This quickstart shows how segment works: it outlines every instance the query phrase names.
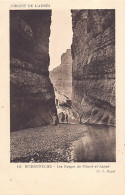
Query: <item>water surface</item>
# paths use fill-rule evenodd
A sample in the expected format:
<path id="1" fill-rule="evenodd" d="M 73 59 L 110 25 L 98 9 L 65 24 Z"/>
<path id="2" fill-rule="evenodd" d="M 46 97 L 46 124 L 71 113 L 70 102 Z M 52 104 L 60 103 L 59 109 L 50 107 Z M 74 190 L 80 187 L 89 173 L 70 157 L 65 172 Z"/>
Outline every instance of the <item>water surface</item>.
<path id="1" fill-rule="evenodd" d="M 115 127 L 110 126 L 98 125 L 91 125 L 93 126 L 88 125 L 84 125 L 86 130 L 84 136 L 77 140 L 73 143 L 73 161 L 78 162 L 115 162 L 116 160 L 116 146 L 115 131 Z"/>

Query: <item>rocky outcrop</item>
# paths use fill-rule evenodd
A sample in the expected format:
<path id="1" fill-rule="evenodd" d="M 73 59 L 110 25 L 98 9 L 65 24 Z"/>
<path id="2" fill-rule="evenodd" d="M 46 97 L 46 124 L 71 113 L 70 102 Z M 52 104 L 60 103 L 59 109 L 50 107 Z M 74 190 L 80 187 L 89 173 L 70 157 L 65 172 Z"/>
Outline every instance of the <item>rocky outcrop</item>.
<path id="1" fill-rule="evenodd" d="M 115 10 L 72 10 L 73 38 L 72 48 L 73 68 L 73 95 L 72 100 L 73 104 L 81 119 L 81 122 L 95 123 L 100 124 L 115 124 Z"/>
<path id="2" fill-rule="evenodd" d="M 48 124 L 50 123 L 53 112 L 56 112 L 55 101 L 55 97 L 54 93 L 53 86 L 50 81 L 49 76 L 48 68 L 49 64 L 49 56 L 48 52 L 49 44 L 50 29 L 51 19 L 51 10 L 19 10 L 17 11 L 10 11 L 10 122 L 11 130 L 17 130 L 25 128 L 40 126 L 43 124 Z"/>
<path id="3" fill-rule="evenodd" d="M 55 89 L 54 88 L 55 94 L 55 101 L 58 117 L 60 118 L 60 114 L 63 112 L 65 115 L 66 116 L 67 113 L 68 117 L 68 121 L 73 124 L 74 123 L 78 123 L 78 120 L 77 119 L 75 110 L 73 109 L 71 100 L 69 98 L 59 91 Z M 65 117 L 65 121 L 63 122 L 66 122 L 66 117 Z M 58 121 L 62 122 L 60 120 Z"/>
<path id="4" fill-rule="evenodd" d="M 71 50 L 69 49 L 67 49 L 66 53 L 63 53 L 61 57 L 61 65 L 55 68 L 51 71 L 50 72 L 50 78 L 54 86 L 57 90 L 61 92 L 65 95 L 71 99 L 72 91 L 72 61 Z"/>

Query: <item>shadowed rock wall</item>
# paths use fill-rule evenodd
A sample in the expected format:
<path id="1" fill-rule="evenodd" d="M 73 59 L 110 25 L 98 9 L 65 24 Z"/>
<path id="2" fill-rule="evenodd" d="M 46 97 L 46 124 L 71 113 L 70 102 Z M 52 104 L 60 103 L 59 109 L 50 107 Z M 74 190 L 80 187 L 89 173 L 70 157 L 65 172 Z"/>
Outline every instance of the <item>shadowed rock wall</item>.
<path id="1" fill-rule="evenodd" d="M 48 52 L 49 44 L 50 29 L 51 19 L 51 10 L 28 10 L 24 11 L 20 10 L 21 11 L 10 11 L 10 122 L 11 130 L 17 130 L 25 128 L 32 127 L 40 126 L 43 124 L 48 124 L 50 123 L 53 112 L 56 112 L 53 86 L 50 81 L 49 76 L 48 68 L 49 64 L 49 56 Z"/>
<path id="2" fill-rule="evenodd" d="M 84 122 L 102 124 L 115 124 L 115 10 L 72 10 L 73 38 L 72 48 L 73 68 L 73 96 L 72 101 L 75 108 L 81 117 L 81 121 Z"/>
<path id="3" fill-rule="evenodd" d="M 65 95 L 69 97 L 71 100 L 72 90 L 72 61 L 71 50 L 69 49 L 67 49 L 66 53 L 63 53 L 61 57 L 61 65 L 55 68 L 51 71 L 50 72 L 50 78 L 54 86 L 57 90 L 61 92 Z"/>

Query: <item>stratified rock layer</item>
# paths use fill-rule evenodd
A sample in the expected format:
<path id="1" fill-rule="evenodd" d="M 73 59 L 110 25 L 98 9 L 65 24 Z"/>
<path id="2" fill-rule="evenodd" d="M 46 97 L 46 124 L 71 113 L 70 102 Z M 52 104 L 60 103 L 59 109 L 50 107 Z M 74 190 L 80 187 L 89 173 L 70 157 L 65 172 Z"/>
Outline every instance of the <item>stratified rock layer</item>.
<path id="1" fill-rule="evenodd" d="M 48 52 L 49 44 L 50 29 L 51 19 L 51 10 L 28 10 L 24 11 L 20 10 L 21 11 L 10 11 L 10 122 L 11 130 L 17 130 L 25 128 L 32 127 L 40 126 L 43 124 L 48 124 L 50 123 L 53 112 L 56 112 L 55 101 L 55 97 L 54 93 L 53 86 L 50 81 L 49 76 L 48 68 L 49 64 L 49 56 Z"/>
<path id="2" fill-rule="evenodd" d="M 75 108 L 81 118 L 81 122 L 85 122 L 101 124 L 115 124 L 115 10 L 72 10 L 73 35 L 72 51 L 73 65 L 73 96 L 72 101 Z"/>
<path id="3" fill-rule="evenodd" d="M 66 53 L 63 53 L 61 57 L 61 65 L 55 68 L 51 71 L 50 72 L 50 78 L 54 86 L 57 90 L 61 92 L 65 95 L 69 97 L 71 100 L 72 90 L 72 61 L 71 50 L 69 49 L 67 49 Z"/>

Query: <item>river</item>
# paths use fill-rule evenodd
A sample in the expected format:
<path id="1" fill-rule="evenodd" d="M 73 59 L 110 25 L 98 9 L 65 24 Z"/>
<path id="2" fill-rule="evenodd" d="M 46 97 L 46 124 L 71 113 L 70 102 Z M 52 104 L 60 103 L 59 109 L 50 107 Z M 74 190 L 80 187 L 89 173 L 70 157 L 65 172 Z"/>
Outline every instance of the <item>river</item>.
<path id="1" fill-rule="evenodd" d="M 115 162 L 116 160 L 116 138 L 115 127 L 102 125 L 85 125 L 85 130 L 86 128 L 85 134 L 84 136 L 72 143 L 72 155 L 73 161 L 78 162 Z"/>

